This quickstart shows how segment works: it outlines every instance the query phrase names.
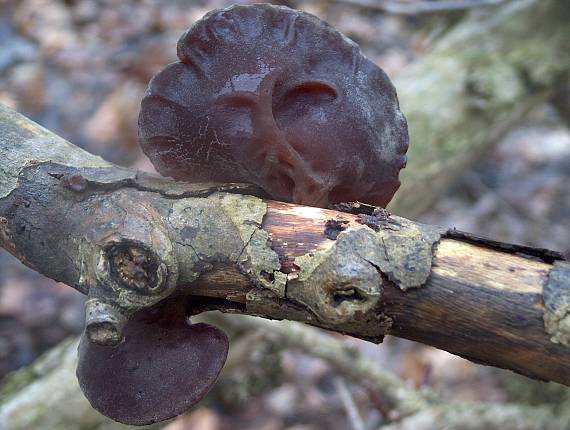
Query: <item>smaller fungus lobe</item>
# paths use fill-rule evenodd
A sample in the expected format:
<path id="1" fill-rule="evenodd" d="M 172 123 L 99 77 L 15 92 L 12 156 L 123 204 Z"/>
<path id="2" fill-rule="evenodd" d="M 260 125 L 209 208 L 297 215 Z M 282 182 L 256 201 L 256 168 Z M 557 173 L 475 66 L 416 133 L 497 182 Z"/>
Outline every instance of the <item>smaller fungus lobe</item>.
<path id="1" fill-rule="evenodd" d="M 186 411 L 203 398 L 215 382 L 226 360 L 228 349 L 228 339 L 222 331 L 206 324 L 188 324 L 185 315 L 186 307 L 184 301 L 179 298 L 169 299 L 153 308 L 139 312 L 126 324 L 124 331 L 125 341 L 116 347 L 96 345 L 83 336 L 80 344 L 77 374 L 82 391 L 95 409 L 116 421 L 131 425 L 144 425 L 169 419 Z"/>
<path id="2" fill-rule="evenodd" d="M 342 201 L 361 201 L 385 207 L 399 187 L 399 170 L 405 166 L 408 137 L 406 120 L 400 111 L 395 90 L 386 74 L 362 54 L 358 46 L 315 16 L 281 6 L 251 5 L 212 11 L 188 30 L 178 42 L 178 60 L 153 78 L 141 107 L 139 126 L 142 148 L 161 174 L 187 181 L 250 182 L 258 185 L 276 199 L 308 205 L 324 207 Z"/>

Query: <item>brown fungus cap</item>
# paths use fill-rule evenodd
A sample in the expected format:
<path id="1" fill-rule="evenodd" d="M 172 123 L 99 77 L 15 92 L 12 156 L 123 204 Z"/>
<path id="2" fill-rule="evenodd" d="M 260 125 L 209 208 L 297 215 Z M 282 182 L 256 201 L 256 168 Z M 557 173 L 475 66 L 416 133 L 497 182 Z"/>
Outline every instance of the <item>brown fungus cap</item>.
<path id="1" fill-rule="evenodd" d="M 81 338 L 77 375 L 82 391 L 95 409 L 114 420 L 129 425 L 145 425 L 169 419 L 187 411 L 204 397 L 214 384 L 225 362 L 228 351 L 228 340 L 225 334 L 217 328 L 202 323 L 189 325 L 185 315 L 186 307 L 182 299 L 170 299 L 152 308 L 137 313 L 126 325 L 123 332 L 125 337 L 123 342 L 117 346 L 102 346 L 90 342 L 85 335 Z"/>
<path id="2" fill-rule="evenodd" d="M 358 46 L 326 23 L 312 15 L 285 7 L 268 5 L 249 5 L 212 11 L 190 28 L 178 42 L 178 62 L 173 63 L 153 78 L 143 102 L 139 118 L 140 138 L 143 149 L 161 174 L 185 181 L 249 182 L 259 185 L 275 199 L 322 207 L 342 201 L 361 201 L 382 206 L 387 205 L 399 186 L 398 173 L 405 166 L 408 137 L 406 120 L 400 111 L 395 90 L 386 74 L 362 54 Z"/>

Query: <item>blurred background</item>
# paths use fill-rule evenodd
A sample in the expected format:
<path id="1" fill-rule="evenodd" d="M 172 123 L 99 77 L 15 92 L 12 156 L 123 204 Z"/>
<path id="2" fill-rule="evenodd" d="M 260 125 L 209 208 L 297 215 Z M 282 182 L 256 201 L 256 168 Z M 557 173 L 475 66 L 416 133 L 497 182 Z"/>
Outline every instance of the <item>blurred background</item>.
<path id="1" fill-rule="evenodd" d="M 209 10 L 231 4 L 226 1 L 96 0 L 0 0 L 0 102 L 17 110 L 71 142 L 120 165 L 151 171 L 152 167 L 139 148 L 137 138 L 138 106 L 150 78 L 168 63 L 176 60 L 176 40 L 187 28 Z M 570 251 L 570 145 L 568 92 L 562 91 L 535 106 L 455 181 L 452 188 L 415 219 L 428 223 L 450 226 L 503 241 L 548 248 L 564 252 Z M 235 372 L 224 379 L 225 396 L 214 395 L 201 407 L 170 424 L 169 429 L 221 430 L 226 429 L 276 430 L 375 429 L 390 417 L 382 400 L 371 388 L 349 381 L 323 361 L 304 353 L 273 347 L 264 348 L 253 359 L 256 371 Z M 68 287 L 58 284 L 27 269 L 8 253 L 0 249 L 0 387 L 9 373 L 28 365 L 59 342 L 81 333 L 84 317 L 83 296 Z M 430 46 L 468 13 L 462 10 L 431 13 L 394 13 L 378 7 L 382 2 L 309 0 L 290 0 L 278 3 L 301 9 L 323 18 L 359 44 L 366 55 L 395 79 L 411 64 L 429 52 Z M 431 387 L 444 399 L 504 402 L 513 399 L 501 371 L 474 364 L 446 353 L 404 340 L 389 338 L 380 346 L 353 339 L 343 340 L 386 369 L 390 369 L 416 387 Z M 356 412 L 364 428 L 354 421 Z"/>

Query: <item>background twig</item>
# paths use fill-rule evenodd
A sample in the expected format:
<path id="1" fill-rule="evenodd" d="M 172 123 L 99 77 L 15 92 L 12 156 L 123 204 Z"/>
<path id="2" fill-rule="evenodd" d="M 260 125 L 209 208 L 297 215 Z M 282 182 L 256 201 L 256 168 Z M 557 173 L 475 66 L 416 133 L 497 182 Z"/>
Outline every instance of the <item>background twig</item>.
<path id="1" fill-rule="evenodd" d="M 508 0 L 451 0 L 429 1 L 418 1 L 406 2 L 394 1 L 352 0 L 329 0 L 333 2 L 345 4 L 362 8 L 394 14 L 409 15 L 429 14 L 434 13 L 461 11 L 475 8 L 493 6 L 499 5 Z"/>

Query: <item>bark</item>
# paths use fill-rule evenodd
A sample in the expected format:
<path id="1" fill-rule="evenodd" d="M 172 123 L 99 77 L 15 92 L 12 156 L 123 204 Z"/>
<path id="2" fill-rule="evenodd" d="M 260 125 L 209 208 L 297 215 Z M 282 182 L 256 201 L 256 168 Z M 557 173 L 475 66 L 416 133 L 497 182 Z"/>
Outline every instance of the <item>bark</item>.
<path id="1" fill-rule="evenodd" d="M 0 189 L 0 244 L 31 268 L 88 294 L 87 333 L 95 342 L 107 342 L 119 333 L 122 324 L 135 312 L 148 307 L 173 294 L 191 298 L 191 313 L 215 309 L 270 318 L 296 320 L 379 343 L 386 333 L 422 342 L 482 363 L 506 368 L 534 377 L 570 385 L 570 361 L 567 311 L 570 303 L 570 266 L 555 252 L 493 242 L 442 228 L 423 225 L 362 205 L 345 206 L 355 214 L 263 200 L 248 194 L 253 188 L 234 184 L 220 186 L 178 183 L 111 165 L 78 149 L 5 107 L 0 114 L 0 155 L 3 179 Z M 73 153 L 71 161 L 61 158 Z"/>
<path id="2" fill-rule="evenodd" d="M 399 94 L 402 110 L 408 119 L 411 142 L 408 167 L 402 173 L 402 186 L 390 208 L 396 213 L 413 218 L 427 209 L 455 182 L 457 177 L 482 156 L 530 110 L 546 101 L 567 84 L 570 68 L 567 42 L 570 38 L 570 9 L 566 2 L 555 0 L 522 1 L 509 2 L 501 7 L 475 11 L 433 45 L 426 55 L 403 71 L 394 82 Z"/>

